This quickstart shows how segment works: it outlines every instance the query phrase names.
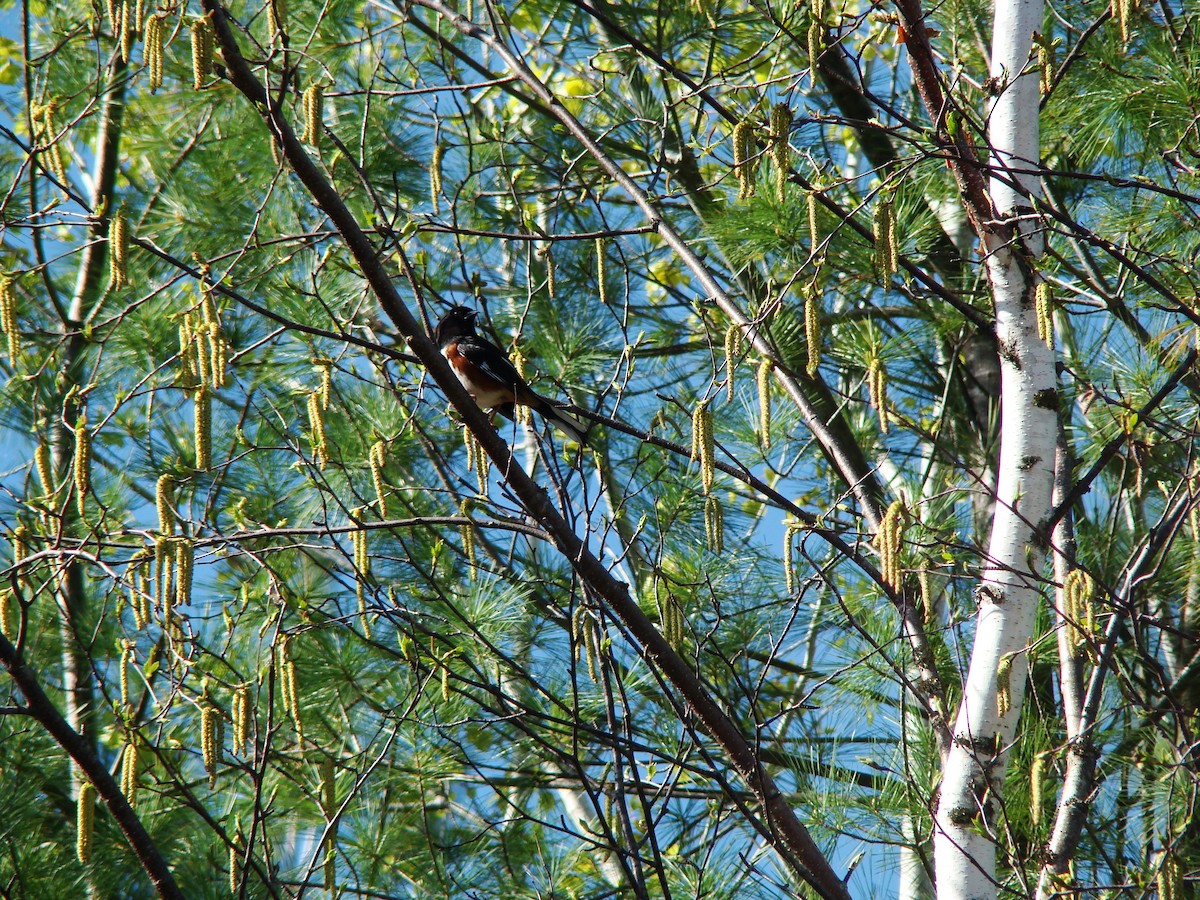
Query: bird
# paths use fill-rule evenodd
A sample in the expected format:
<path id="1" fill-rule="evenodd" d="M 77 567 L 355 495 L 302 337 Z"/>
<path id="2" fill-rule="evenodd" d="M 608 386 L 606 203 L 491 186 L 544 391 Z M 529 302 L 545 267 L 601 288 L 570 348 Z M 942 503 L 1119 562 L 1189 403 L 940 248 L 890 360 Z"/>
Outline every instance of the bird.
<path id="1" fill-rule="evenodd" d="M 476 333 L 477 312 L 465 306 L 455 306 L 447 311 L 434 329 L 434 341 L 461 384 L 482 409 L 496 411 L 510 420 L 515 420 L 515 403 L 532 408 L 570 438 L 585 446 L 588 429 L 584 424 L 529 387 L 502 350 Z"/>

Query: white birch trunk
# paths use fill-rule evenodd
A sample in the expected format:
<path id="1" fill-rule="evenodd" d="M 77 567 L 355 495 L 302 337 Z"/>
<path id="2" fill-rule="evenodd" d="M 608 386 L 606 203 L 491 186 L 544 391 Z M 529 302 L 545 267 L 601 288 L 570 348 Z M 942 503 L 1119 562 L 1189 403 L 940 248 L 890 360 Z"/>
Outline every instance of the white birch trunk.
<path id="1" fill-rule="evenodd" d="M 1028 197 L 1038 192 L 1038 178 L 1026 173 L 1038 165 L 1039 76 L 1030 63 L 1033 32 L 1042 26 L 1042 0 L 996 0 L 991 73 L 999 93 L 989 115 L 988 139 L 992 149 L 990 190 L 997 219 L 1006 224 L 985 237 L 988 271 L 994 302 L 1002 375 L 1002 425 L 996 501 L 988 554 L 980 583 L 975 638 L 963 699 L 954 724 L 954 743 L 944 767 L 940 798 L 935 817 L 935 864 L 937 900 L 979 900 L 996 897 L 995 864 L 1004 770 L 1023 697 L 1028 670 L 1027 651 L 1041 589 L 1040 571 L 1046 536 L 1038 532 L 1050 509 L 1057 420 L 1057 400 L 1052 352 L 1038 336 L 1033 261 L 1042 248 Z"/>

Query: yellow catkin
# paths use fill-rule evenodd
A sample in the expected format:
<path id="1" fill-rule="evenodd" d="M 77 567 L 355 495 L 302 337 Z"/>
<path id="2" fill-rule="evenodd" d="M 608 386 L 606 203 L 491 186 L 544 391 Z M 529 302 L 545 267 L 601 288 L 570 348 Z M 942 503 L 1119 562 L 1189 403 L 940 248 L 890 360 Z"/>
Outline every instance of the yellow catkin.
<path id="1" fill-rule="evenodd" d="M 234 690 L 231 711 L 231 716 L 233 724 L 233 738 L 232 753 L 242 755 L 245 751 L 250 729 L 251 710 L 249 684 L 241 683 Z"/>
<path id="2" fill-rule="evenodd" d="M 110 25 L 115 36 L 121 24 L 121 9 L 118 0 L 106 0 L 105 7 Z"/>
<path id="3" fill-rule="evenodd" d="M 1044 96 L 1049 94 L 1053 86 L 1055 62 L 1054 55 L 1054 46 L 1050 40 L 1044 37 L 1037 41 L 1037 57 L 1040 76 L 1039 81 L 1041 94 Z"/>
<path id="4" fill-rule="evenodd" d="M 206 328 L 203 324 L 193 323 L 191 330 L 191 338 L 194 355 L 197 386 L 209 383 L 211 371 L 211 345 L 206 339 Z"/>
<path id="5" fill-rule="evenodd" d="M 286 38 L 287 22 L 287 9 L 286 0 L 267 0 L 268 28 L 272 42 L 277 41 L 281 42 Z"/>
<path id="6" fill-rule="evenodd" d="M 592 615 L 586 615 L 583 624 L 583 632 L 585 656 L 589 677 L 594 683 L 598 683 L 601 669 L 601 642 L 598 624 Z"/>
<path id="7" fill-rule="evenodd" d="M 175 604 L 180 606 L 190 605 L 193 579 L 194 557 L 194 545 L 190 539 L 185 537 L 181 537 L 174 540 L 175 550 Z"/>
<path id="8" fill-rule="evenodd" d="M 893 203 L 890 199 L 881 201 L 876 205 L 873 226 L 874 250 L 874 264 L 876 273 L 885 283 L 896 270 L 895 241 L 895 216 Z"/>
<path id="9" fill-rule="evenodd" d="M 303 128 L 301 138 L 304 142 L 318 146 L 323 129 L 323 116 L 324 86 L 319 82 L 314 82 L 307 87 L 303 93 L 302 104 Z"/>
<path id="10" fill-rule="evenodd" d="M 698 403 L 693 413 L 693 428 L 692 459 L 700 463 L 701 475 L 705 493 L 708 493 L 713 482 L 715 471 L 715 460 L 712 412 L 707 403 Z"/>
<path id="11" fill-rule="evenodd" d="M 888 430 L 887 387 L 887 381 L 886 372 L 882 360 L 876 355 L 869 364 L 867 374 L 867 383 L 870 403 L 877 411 L 879 418 L 881 432 L 886 434 Z"/>
<path id="12" fill-rule="evenodd" d="M 147 70 L 149 90 L 153 93 L 163 84 L 163 44 L 165 29 L 166 15 L 157 13 L 150 16 L 145 22 L 144 47 L 144 64 Z"/>
<path id="13" fill-rule="evenodd" d="M 17 620 L 15 612 L 16 603 L 11 589 L 5 587 L 0 593 L 0 634 L 11 641 L 15 641 L 17 637 Z"/>
<path id="14" fill-rule="evenodd" d="M 795 578 L 794 561 L 794 544 L 798 528 L 793 524 L 788 524 L 785 530 L 783 553 L 783 564 L 785 575 L 785 585 L 786 593 L 790 596 L 795 594 L 797 586 Z"/>
<path id="15" fill-rule="evenodd" d="M 816 375 L 820 364 L 822 339 L 820 295 L 815 285 L 811 285 L 805 292 L 805 327 L 807 359 L 806 364 L 806 372 L 811 377 Z"/>
<path id="16" fill-rule="evenodd" d="M 12 281 L 9 276 L 0 274 L 0 329 L 6 334 L 8 354 L 11 362 L 15 362 L 20 352 L 20 334 L 16 308 L 16 298 L 12 288 Z"/>
<path id="17" fill-rule="evenodd" d="M 874 539 L 874 543 L 879 554 L 881 575 L 884 582 L 894 590 L 899 590 L 902 584 L 901 567 L 901 554 L 903 543 L 905 512 L 903 501 L 895 500 L 889 506 L 882 520 Z"/>
<path id="18" fill-rule="evenodd" d="M 607 304 L 608 300 L 607 291 L 607 276 L 606 243 L 605 238 L 597 238 L 595 241 L 597 283 L 598 287 L 599 297 L 601 303 Z"/>
<path id="19" fill-rule="evenodd" d="M 777 103 L 772 108 L 770 118 L 771 153 L 775 164 L 777 202 L 784 203 L 787 180 L 791 161 L 790 135 L 793 118 L 792 110 L 786 103 Z"/>
<path id="20" fill-rule="evenodd" d="M 1054 346 L 1054 336 L 1052 312 L 1053 308 L 1053 295 L 1051 286 L 1049 282 L 1043 281 L 1038 283 L 1035 296 L 1035 303 L 1039 337 L 1051 350 Z"/>
<path id="21" fill-rule="evenodd" d="M 193 76 L 194 90 L 202 90 L 206 80 L 212 73 L 214 42 L 214 37 L 210 19 L 208 15 L 194 18 L 190 26 L 191 37 Z"/>
<path id="22" fill-rule="evenodd" d="M 122 768 L 121 791 L 131 806 L 135 806 L 138 786 L 138 772 L 139 752 L 137 739 L 135 734 L 130 734 L 122 752 Z"/>
<path id="23" fill-rule="evenodd" d="M 1065 619 L 1071 646 L 1078 649 L 1084 647 L 1087 642 L 1086 637 L 1095 619 L 1094 607 L 1095 583 L 1089 574 L 1081 569 L 1072 569 L 1066 577 L 1063 592 L 1063 607 L 1062 614 Z"/>
<path id="24" fill-rule="evenodd" d="M 756 187 L 754 125 L 750 119 L 744 119 L 735 126 L 733 134 L 734 165 L 739 184 L 738 200 L 746 200 L 754 196 Z"/>
<path id="25" fill-rule="evenodd" d="M 164 627 L 169 623 L 172 614 L 175 596 L 174 576 L 175 558 L 175 550 L 172 537 L 157 537 L 155 545 L 156 579 L 156 597 L 162 608 L 162 619 Z"/>
<path id="26" fill-rule="evenodd" d="M 440 202 L 443 185 L 442 180 L 442 165 L 444 150 L 443 146 L 439 143 L 434 145 L 431 158 L 430 169 L 430 189 L 433 215 L 440 215 Z"/>
<path id="27" fill-rule="evenodd" d="M 376 493 L 378 511 L 381 518 L 387 518 L 387 489 L 384 477 L 384 469 L 386 461 L 386 442 L 380 439 L 373 444 L 369 453 L 369 462 L 373 486 Z"/>
<path id="28" fill-rule="evenodd" d="M 239 864 L 240 851 L 237 838 L 235 835 L 231 840 L 228 849 L 228 887 L 231 896 L 237 896 L 239 892 L 239 883 L 240 879 Z"/>
<path id="29" fill-rule="evenodd" d="M 201 712 L 201 734 L 202 754 L 204 766 L 209 775 L 211 785 L 215 780 L 216 773 L 220 758 L 219 731 L 220 714 L 216 707 L 210 701 L 206 700 L 202 703 Z"/>
<path id="30" fill-rule="evenodd" d="M 75 441 L 75 447 L 73 467 L 73 474 L 77 505 L 81 518 L 84 514 L 85 498 L 90 486 L 90 480 L 91 446 L 92 436 L 87 427 L 87 414 L 83 411 L 77 420 L 74 433 Z"/>
<path id="31" fill-rule="evenodd" d="M 1130 16 L 1133 0 L 1110 0 L 1110 7 L 1113 20 L 1117 23 L 1122 42 L 1124 44 L 1128 44 L 1130 36 Z"/>
<path id="32" fill-rule="evenodd" d="M 55 120 L 58 109 L 57 101 L 53 98 L 34 110 L 34 123 L 39 141 L 44 144 L 45 160 L 46 166 L 59 182 L 65 184 L 67 179 L 65 159 Z"/>
<path id="33" fill-rule="evenodd" d="M 94 821 L 95 795 L 95 787 L 88 780 L 80 784 L 77 798 L 76 841 L 76 853 L 79 863 L 87 863 L 90 857 L 92 845 Z"/>
<path id="34" fill-rule="evenodd" d="M 120 17 L 119 39 L 120 57 L 124 62 L 129 63 L 132 59 L 132 50 L 139 33 L 137 19 L 137 0 L 124 0 L 121 8 Z"/>
<path id="35" fill-rule="evenodd" d="M 743 348 L 744 336 L 741 327 L 732 323 L 726 331 L 724 345 L 726 377 L 726 399 L 731 401 L 734 395 L 736 365 Z"/>
<path id="36" fill-rule="evenodd" d="M 174 491 L 174 478 L 167 473 L 159 477 L 156 486 L 156 508 L 158 519 L 158 530 L 160 535 L 168 536 L 173 534 L 176 521 Z"/>
<path id="37" fill-rule="evenodd" d="M 196 392 L 194 402 L 194 429 L 196 464 L 196 468 L 203 471 L 208 470 L 212 465 L 211 451 L 212 443 L 211 427 L 212 417 L 212 392 L 208 387 L 202 385 Z"/>
<path id="38" fill-rule="evenodd" d="M 1030 771 L 1030 785 L 1031 813 L 1032 821 L 1035 826 L 1041 823 L 1043 812 L 1044 793 L 1043 795 L 1046 763 L 1046 758 L 1044 754 L 1040 753 L 1033 758 Z"/>
<path id="39" fill-rule="evenodd" d="M 321 356 L 314 361 L 314 368 L 319 377 L 319 385 L 317 390 L 321 410 L 328 410 L 332 397 L 332 378 L 333 360 Z"/>
<path id="40" fill-rule="evenodd" d="M 55 484 L 53 474 L 52 456 L 48 445 L 43 441 L 39 441 L 34 458 L 35 466 L 44 496 L 50 499 L 55 493 Z"/>
<path id="41" fill-rule="evenodd" d="M 177 383 L 181 387 L 191 390 L 200 383 L 200 379 L 196 356 L 195 339 L 190 316 L 183 316 L 179 326 L 179 351 L 180 371 Z"/>
<path id="42" fill-rule="evenodd" d="M 769 359 L 764 358 L 760 362 L 757 369 L 757 376 L 756 380 L 759 408 L 759 436 L 764 448 L 770 447 L 771 441 L 770 433 L 771 423 L 771 385 L 773 365 Z"/>
<path id="43" fill-rule="evenodd" d="M 821 244 L 821 238 L 819 224 L 819 211 L 820 203 L 818 199 L 819 189 L 813 184 L 806 197 L 810 243 L 810 254 L 815 256 Z"/>
<path id="44" fill-rule="evenodd" d="M 724 531 L 723 508 L 719 499 L 714 495 L 710 494 L 705 501 L 705 527 L 707 544 L 710 551 L 719 554 L 724 551 Z"/>
<path id="45" fill-rule="evenodd" d="M 29 549 L 28 545 L 29 531 L 27 526 L 20 524 L 13 529 L 10 540 L 11 541 L 13 565 L 17 567 L 28 555 Z"/>
<path id="46" fill-rule="evenodd" d="M 931 573 L 928 567 L 922 567 L 918 573 L 918 582 L 924 622 L 927 625 L 932 625 L 934 618 L 934 598 L 931 580 Z"/>
<path id="47" fill-rule="evenodd" d="M 440 683 L 441 695 L 444 703 L 448 703 L 450 699 L 450 680 L 451 670 L 448 661 L 451 654 L 447 653 L 440 661 Z"/>
<path id="48" fill-rule="evenodd" d="M 548 244 L 540 252 L 545 261 L 546 271 L 546 288 L 548 297 L 552 299 L 556 296 L 556 272 L 554 259 L 552 249 L 552 245 Z"/>
<path id="49" fill-rule="evenodd" d="M 1160 863 L 1156 876 L 1156 886 L 1159 900 L 1180 900 L 1182 888 L 1182 874 L 1179 862 L 1175 855 L 1165 851 L 1160 858 Z"/>
<path id="50" fill-rule="evenodd" d="M 818 69 L 819 61 L 823 51 L 824 39 L 824 28 L 820 20 L 814 16 L 807 33 L 807 43 L 809 58 L 809 67 L 814 78 Z"/>
<path id="51" fill-rule="evenodd" d="M 666 590 L 660 590 L 656 597 L 661 632 L 664 638 L 672 648 L 678 650 L 682 644 L 683 636 L 683 621 L 682 608 L 677 599 Z"/>
<path id="52" fill-rule="evenodd" d="M 314 461 L 320 470 L 324 470 L 328 457 L 328 444 L 320 401 L 319 391 L 308 394 L 307 404 L 310 427 L 310 443 Z"/>
<path id="53" fill-rule="evenodd" d="M 126 707 L 130 702 L 129 677 L 129 668 L 133 664 L 134 642 L 125 639 L 122 643 L 122 652 L 119 665 L 119 680 L 121 704 Z"/>
<path id="54" fill-rule="evenodd" d="M 1007 716 L 1011 709 L 1012 694 L 1011 675 L 1014 654 L 1008 653 L 1001 656 L 998 662 L 996 672 L 997 694 L 997 714 L 1002 717 Z"/>

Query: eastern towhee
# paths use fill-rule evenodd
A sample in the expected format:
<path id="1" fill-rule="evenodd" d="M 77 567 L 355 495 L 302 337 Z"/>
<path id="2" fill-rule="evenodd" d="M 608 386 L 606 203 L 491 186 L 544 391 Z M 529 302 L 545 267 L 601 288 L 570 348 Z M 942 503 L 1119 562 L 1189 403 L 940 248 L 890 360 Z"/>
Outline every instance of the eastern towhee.
<path id="1" fill-rule="evenodd" d="M 512 421 L 515 417 L 515 403 L 532 408 L 571 438 L 586 445 L 587 428 L 582 422 L 567 414 L 531 389 L 500 349 L 477 334 L 475 324 L 477 313 L 467 307 L 454 306 L 445 314 L 434 330 L 434 339 L 458 379 L 479 406 L 486 410 L 494 410 Z"/>

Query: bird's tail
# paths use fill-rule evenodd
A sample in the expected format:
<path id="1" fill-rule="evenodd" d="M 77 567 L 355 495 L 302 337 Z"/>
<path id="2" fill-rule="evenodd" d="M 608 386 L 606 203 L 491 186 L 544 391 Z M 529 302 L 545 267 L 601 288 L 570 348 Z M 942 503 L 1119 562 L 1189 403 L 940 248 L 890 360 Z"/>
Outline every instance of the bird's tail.
<path id="1" fill-rule="evenodd" d="M 569 438 L 577 442 L 582 446 L 587 446 L 588 426 L 579 419 L 544 398 L 539 396 L 537 405 L 533 408 Z"/>

